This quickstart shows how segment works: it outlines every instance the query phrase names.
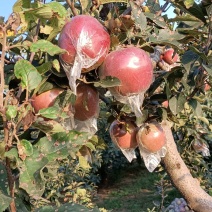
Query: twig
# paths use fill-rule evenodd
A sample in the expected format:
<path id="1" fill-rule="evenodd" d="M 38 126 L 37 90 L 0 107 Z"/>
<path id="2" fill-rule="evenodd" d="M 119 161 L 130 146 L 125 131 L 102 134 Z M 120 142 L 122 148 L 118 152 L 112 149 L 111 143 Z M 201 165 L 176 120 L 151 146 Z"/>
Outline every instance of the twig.
<path id="1" fill-rule="evenodd" d="M 166 11 L 166 9 L 168 6 L 170 2 L 170 0 L 167 0 L 165 4 L 161 7 L 160 12 L 159 10 L 156 14 L 156 16 L 160 16 L 162 13 Z"/>
<path id="2" fill-rule="evenodd" d="M 4 66 L 5 62 L 4 59 L 5 61 L 6 47 L 6 29 L 7 28 L 3 27 L 0 26 L 2 30 L 3 34 L 2 50 L 0 65 L 0 76 L 1 80 L 0 81 L 1 82 L 0 89 L 0 108 L 3 108 L 3 97 L 5 81 L 4 78 Z"/>
<path id="3" fill-rule="evenodd" d="M 74 5 L 74 1 L 72 0 L 66 0 L 66 2 L 69 6 L 74 16 L 78 15 L 77 11 Z"/>
<path id="4" fill-rule="evenodd" d="M 37 28 L 36 29 L 36 33 L 33 39 L 33 43 L 37 41 L 38 40 L 38 36 L 40 29 L 40 19 L 38 19 Z M 35 54 L 33 51 L 30 56 L 29 62 L 32 63 L 32 62 L 34 58 Z"/>

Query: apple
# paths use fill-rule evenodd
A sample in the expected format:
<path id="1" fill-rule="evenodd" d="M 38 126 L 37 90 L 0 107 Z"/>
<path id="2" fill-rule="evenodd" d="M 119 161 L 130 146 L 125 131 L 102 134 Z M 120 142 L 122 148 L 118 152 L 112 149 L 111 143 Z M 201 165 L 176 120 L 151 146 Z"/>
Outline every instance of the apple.
<path id="1" fill-rule="evenodd" d="M 162 106 L 166 108 L 168 108 L 169 104 L 168 100 L 166 100 L 162 102 Z"/>
<path id="2" fill-rule="evenodd" d="M 135 148 L 138 146 L 136 138 L 137 127 L 136 126 L 133 122 L 127 121 L 120 121 L 116 120 L 111 123 L 109 131 L 112 139 L 113 141 L 115 137 L 115 139 L 118 144 L 122 149 L 126 149 Z"/>
<path id="3" fill-rule="evenodd" d="M 93 117 L 97 116 L 99 111 L 99 95 L 96 89 L 93 87 L 87 84 L 82 83 L 77 86 L 77 93 L 76 100 L 73 106 L 75 112 L 74 114 L 74 118 L 81 121 L 84 121 Z"/>
<path id="4" fill-rule="evenodd" d="M 114 87 L 115 91 L 122 95 L 125 96 L 141 93 L 139 92 L 144 92 L 148 89 L 151 84 L 153 80 L 153 66 L 150 58 L 148 54 L 143 50 L 139 48 L 135 47 L 127 47 L 129 48 L 124 48 L 113 51 L 107 55 L 103 63 L 100 67 L 99 74 L 101 80 L 108 76 L 117 77 L 120 81 L 121 85 Z"/>
<path id="5" fill-rule="evenodd" d="M 66 50 L 67 52 L 61 55 L 61 60 L 69 64 L 73 64 L 75 59 L 76 55 L 80 55 L 82 60 L 92 60 L 96 60 L 95 64 L 90 67 L 85 67 L 84 72 L 94 69 L 101 65 L 105 58 L 108 53 L 110 46 L 110 37 L 108 33 L 98 20 L 88 15 L 78 15 L 74 17 L 69 21 L 65 24 L 60 34 L 58 42 L 59 47 Z"/>
<path id="6" fill-rule="evenodd" d="M 164 54 L 163 52 L 162 58 L 164 61 L 170 65 L 171 65 L 177 62 L 179 58 L 179 55 L 176 53 L 173 58 L 174 50 L 173 48 L 168 48 L 170 49 L 165 50 Z"/>
<path id="7" fill-rule="evenodd" d="M 153 123 L 146 123 L 143 125 L 141 127 L 138 131 L 137 136 L 136 134 L 137 141 L 142 147 L 150 152 L 154 153 L 160 150 L 166 143 L 166 138 L 165 133 L 162 128 L 160 124 L 156 122 L 151 122 Z"/>
<path id="8" fill-rule="evenodd" d="M 35 113 L 38 113 L 39 110 L 50 107 L 54 105 L 54 102 L 57 96 L 64 91 L 63 89 L 59 88 L 53 88 L 53 89 L 46 91 L 38 95 L 34 95 L 31 99 L 31 103 L 33 108 L 34 108 Z"/>

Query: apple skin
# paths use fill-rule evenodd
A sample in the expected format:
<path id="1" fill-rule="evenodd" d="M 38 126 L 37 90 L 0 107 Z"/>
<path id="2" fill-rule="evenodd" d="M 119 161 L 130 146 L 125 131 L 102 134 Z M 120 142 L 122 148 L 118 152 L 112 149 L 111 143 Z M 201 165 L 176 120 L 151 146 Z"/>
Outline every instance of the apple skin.
<path id="1" fill-rule="evenodd" d="M 174 50 L 173 48 L 170 48 L 166 50 L 163 54 L 162 59 L 167 63 L 170 65 L 171 65 L 177 62 L 179 58 L 179 55 L 176 53 L 173 58 Z"/>
<path id="2" fill-rule="evenodd" d="M 169 103 L 168 100 L 164 100 L 166 101 L 162 102 L 162 106 L 165 108 L 168 108 L 169 107 Z"/>
<path id="3" fill-rule="evenodd" d="M 77 87 L 77 95 L 76 100 L 73 107 L 74 107 L 75 112 L 74 114 L 74 118 L 81 121 L 84 121 L 93 117 L 97 116 L 99 111 L 99 95 L 96 89 L 93 87 L 89 85 L 85 84 L 79 84 Z"/>
<path id="4" fill-rule="evenodd" d="M 91 59 L 91 60 L 100 57 L 95 64 L 91 67 L 84 69 L 84 72 L 94 69 L 101 65 L 105 58 L 108 53 L 110 46 L 110 37 L 108 33 L 100 23 L 98 20 L 88 15 L 77 15 L 70 20 L 72 21 L 67 22 L 61 31 L 60 36 L 58 42 L 59 47 L 63 49 L 67 50 L 67 53 L 61 54 L 61 59 L 68 64 L 73 64 L 76 56 L 77 52 Z M 81 42 L 79 47 L 78 42 Z"/>
<path id="5" fill-rule="evenodd" d="M 150 58 L 148 54 L 143 50 L 139 48 L 135 47 L 129 47 L 127 48 L 119 49 L 112 52 L 108 54 L 103 63 L 100 67 L 99 73 L 100 79 L 104 79 L 106 76 L 110 76 L 118 78 L 121 82 L 121 85 L 113 88 L 119 93 L 124 96 L 132 95 L 133 94 L 137 94 L 141 92 L 145 92 L 149 87 L 153 81 L 153 66 Z"/>
<path id="6" fill-rule="evenodd" d="M 110 126 L 110 130 L 109 128 L 111 138 L 113 139 L 113 137 L 115 138 L 118 144 L 122 149 L 126 149 L 135 148 L 138 146 L 136 138 L 137 127 L 136 126 L 133 122 L 121 122 L 117 120 L 114 120 Z"/>
<path id="7" fill-rule="evenodd" d="M 57 96 L 65 90 L 58 88 L 54 88 L 50 90 L 49 90 L 38 95 L 34 95 L 31 99 L 31 103 L 33 108 L 34 108 L 35 113 L 38 113 L 39 110 L 50 107 L 54 105 L 54 102 Z"/>
<path id="8" fill-rule="evenodd" d="M 166 143 L 166 139 L 165 134 L 160 124 L 154 122 L 152 123 L 147 123 L 142 126 L 141 127 L 138 131 L 137 136 L 136 134 L 137 141 L 140 145 L 150 152 L 154 153 L 160 150 Z"/>

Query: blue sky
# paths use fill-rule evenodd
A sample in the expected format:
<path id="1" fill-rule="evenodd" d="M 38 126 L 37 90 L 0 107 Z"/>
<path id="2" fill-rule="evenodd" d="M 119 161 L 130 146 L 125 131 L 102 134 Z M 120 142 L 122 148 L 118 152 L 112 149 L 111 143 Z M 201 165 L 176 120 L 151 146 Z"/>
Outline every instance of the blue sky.
<path id="1" fill-rule="evenodd" d="M 2 0 L 0 1 L 4 1 L 6 2 L 2 4 L 4 5 L 0 7 L 0 16 L 6 17 L 5 18 L 6 21 L 7 19 L 11 13 L 12 11 L 12 7 L 16 1 L 17 0 Z M 174 16 L 173 9 L 172 7 L 171 9 L 169 9 L 168 15 L 169 17 L 173 17 Z M 160 1 L 162 5 L 163 5 L 165 1 L 161 0 Z"/>

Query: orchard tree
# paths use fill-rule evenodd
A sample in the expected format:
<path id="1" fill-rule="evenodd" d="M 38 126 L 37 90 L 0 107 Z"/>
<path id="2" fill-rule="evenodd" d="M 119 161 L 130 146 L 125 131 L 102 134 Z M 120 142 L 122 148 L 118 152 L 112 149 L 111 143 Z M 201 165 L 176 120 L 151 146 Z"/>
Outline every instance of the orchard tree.
<path id="1" fill-rule="evenodd" d="M 102 119 L 107 120 L 111 140 L 130 162 L 136 158 L 135 149 L 138 149 L 148 170 L 152 172 L 161 164 L 170 176 L 174 185 L 181 193 L 192 210 L 202 212 L 212 211 L 212 198 L 210 194 L 210 177 L 208 177 L 212 127 L 211 122 L 212 32 L 212 5 L 210 0 L 195 1 L 191 0 L 165 1 L 164 5 L 160 5 L 158 1 L 108 0 L 79 1 L 61 0 L 47 2 L 43 0 L 17 0 L 13 7 L 13 12 L 7 20 L 0 18 L 0 48 L 1 52 L 0 67 L 0 113 L 1 117 L 0 158 L 0 199 L 1 211 L 56 211 L 78 211 L 87 207 L 97 211 L 89 200 L 88 183 L 83 189 L 80 177 L 92 177 L 90 172 L 92 165 L 101 166 L 101 150 L 106 148 L 99 133 L 98 124 Z M 174 8 L 175 18 L 169 18 L 164 14 L 172 4 Z"/>

